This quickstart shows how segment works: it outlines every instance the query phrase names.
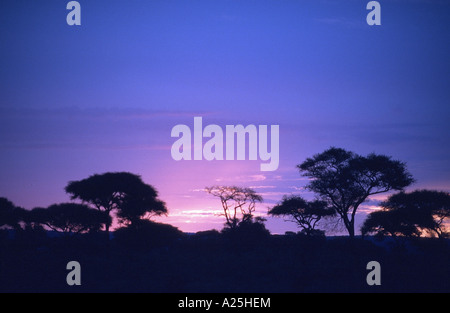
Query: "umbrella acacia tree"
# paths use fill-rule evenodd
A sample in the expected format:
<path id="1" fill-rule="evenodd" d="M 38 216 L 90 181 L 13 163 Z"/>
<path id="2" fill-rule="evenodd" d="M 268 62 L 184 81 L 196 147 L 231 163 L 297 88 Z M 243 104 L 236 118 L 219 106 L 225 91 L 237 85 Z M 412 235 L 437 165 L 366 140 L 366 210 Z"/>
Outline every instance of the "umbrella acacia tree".
<path id="1" fill-rule="evenodd" d="M 72 200 L 77 199 L 96 208 L 98 210 L 104 212 L 107 216 L 111 216 L 111 211 L 116 210 L 121 221 L 130 223 L 142 217 L 147 213 L 158 215 L 167 214 L 167 209 L 164 203 L 157 198 L 158 194 L 154 187 L 143 182 L 140 176 L 126 172 L 110 172 L 102 174 L 96 174 L 82 180 L 69 182 L 65 189 L 66 192 L 70 194 Z M 105 225 L 106 232 L 109 233 L 109 229 L 111 225 L 111 219 Z"/>
<path id="2" fill-rule="evenodd" d="M 406 164 L 384 155 L 370 154 L 367 156 L 361 156 L 355 153 L 339 148 L 333 147 L 306 160 L 301 164 L 297 166 L 303 176 L 310 178 L 310 181 L 306 188 L 315 193 L 324 201 L 326 201 L 329 207 L 333 208 L 343 222 L 351 238 L 355 236 L 355 215 L 360 205 L 370 196 L 387 192 L 393 190 L 402 190 L 414 182 L 412 176 L 406 169 Z"/>
<path id="3" fill-rule="evenodd" d="M 67 235 L 84 233 L 99 230 L 103 224 L 109 223 L 109 216 L 106 215 L 99 211 L 82 204 L 70 203 L 53 204 L 47 208 L 36 208 L 28 212 L 28 219 L 34 223 L 46 226 L 53 230 Z"/>
<path id="4" fill-rule="evenodd" d="M 268 214 L 274 216 L 283 216 L 288 217 L 298 225 L 302 229 L 302 233 L 308 236 L 311 236 L 320 232 L 315 228 L 321 219 L 325 217 L 335 216 L 335 211 L 331 208 L 327 208 L 327 202 L 318 200 L 308 201 L 299 196 L 289 196 L 291 197 L 284 196 L 281 202 L 269 210 Z"/>
<path id="5" fill-rule="evenodd" d="M 387 200 L 381 203 L 382 210 L 375 211 L 369 214 L 361 229 L 362 235 L 373 233 L 380 235 L 400 236 L 411 237 L 418 237 L 422 235 L 424 231 L 436 235 L 440 238 L 446 238 L 450 236 L 449 231 L 445 228 L 450 218 L 450 194 L 446 192 L 431 190 L 417 190 L 410 193 L 401 192 L 390 196 Z"/>
<path id="6" fill-rule="evenodd" d="M 21 208 L 16 207 L 12 202 L 5 198 L 1 197 L 0 198 L 0 227 L 6 226 L 14 228 L 18 228 L 20 220 L 18 212 Z"/>
<path id="7" fill-rule="evenodd" d="M 263 198 L 252 189 L 235 186 L 214 186 L 210 187 L 206 187 L 205 191 L 210 194 L 219 198 L 223 209 L 226 220 L 226 226 L 232 229 L 237 228 L 238 224 L 242 222 L 252 221 L 254 212 L 256 208 L 256 203 L 263 201 Z"/>

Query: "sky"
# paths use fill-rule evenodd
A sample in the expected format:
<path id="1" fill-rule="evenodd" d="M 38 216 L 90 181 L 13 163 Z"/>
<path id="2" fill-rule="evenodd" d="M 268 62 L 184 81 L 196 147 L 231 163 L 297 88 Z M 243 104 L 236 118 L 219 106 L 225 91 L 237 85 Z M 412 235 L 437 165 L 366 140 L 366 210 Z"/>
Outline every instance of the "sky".
<path id="1" fill-rule="evenodd" d="M 71 200 L 64 190 L 68 182 L 85 178 L 96 173 L 126 171 L 141 175 L 144 181 L 158 189 L 160 199 L 167 203 L 169 216 L 157 219 L 188 232 L 222 228 L 224 221 L 219 200 L 205 193 L 203 188 L 214 185 L 235 185 L 252 188 L 264 197 L 264 202 L 257 207 L 257 215 L 262 216 L 285 195 L 297 194 L 312 200 L 313 195 L 304 189 L 308 181 L 296 170 L 296 165 L 334 145 L 364 155 L 374 152 L 391 156 L 406 163 L 417 182 L 406 190 L 425 188 L 450 191 L 450 102 L 450 23 L 450 2 L 438 0 L 403 0 L 381 1 L 381 26 L 369 26 L 366 22 L 368 1 L 354 0 L 332 1 L 326 0 L 166 0 L 151 1 L 135 0 L 81 1 L 81 26 L 68 26 L 66 1 L 5 0 L 0 2 L 0 195 L 27 209 Z M 280 133 L 279 167 L 276 171 L 264 172 L 260 170 L 260 161 L 176 161 L 171 158 L 172 128 L 181 123 L 193 128 L 195 117 L 202 117 L 204 125 L 279 125 Z M 295 224 L 279 218 L 269 218 L 266 224 L 273 234 L 298 230 Z M 357 229 L 367 213 L 376 208 L 387 195 L 381 194 L 364 204 L 357 215 Z"/>

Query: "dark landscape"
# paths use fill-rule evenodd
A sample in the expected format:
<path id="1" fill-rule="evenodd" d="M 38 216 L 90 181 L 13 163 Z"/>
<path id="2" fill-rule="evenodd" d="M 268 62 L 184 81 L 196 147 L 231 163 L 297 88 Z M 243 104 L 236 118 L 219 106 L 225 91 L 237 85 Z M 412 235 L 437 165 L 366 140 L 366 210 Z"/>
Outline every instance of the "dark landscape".
<path id="1" fill-rule="evenodd" d="M 352 242 L 346 237 L 310 238 L 300 235 L 257 235 L 240 241 L 215 231 L 192 234 L 179 233 L 170 228 L 169 234 L 152 234 L 147 237 L 138 237 L 129 242 L 118 236 L 106 243 L 103 234 L 85 235 L 75 238 L 49 237 L 43 232 L 40 237 L 26 238 L 27 234 L 22 234 L 13 240 L 4 238 L 8 234 L 2 231 L 0 266 L 0 292 L 139 292 L 162 293 L 264 293 L 333 292 L 450 292 L 450 273 L 448 263 L 450 259 L 449 241 L 429 238 L 421 238 L 413 240 L 393 239 L 355 238 Z M 81 264 L 81 286 L 68 286 L 66 282 L 66 264 L 74 259 Z M 374 260 L 381 264 L 381 286 L 367 286 L 366 277 L 369 272 L 366 268 L 367 263 Z"/>

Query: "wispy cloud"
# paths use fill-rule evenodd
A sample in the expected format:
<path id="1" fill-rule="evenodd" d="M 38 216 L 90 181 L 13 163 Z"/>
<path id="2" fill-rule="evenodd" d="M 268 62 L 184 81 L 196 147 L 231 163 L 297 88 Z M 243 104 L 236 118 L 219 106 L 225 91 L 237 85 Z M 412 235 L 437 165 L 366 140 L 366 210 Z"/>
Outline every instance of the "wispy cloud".
<path id="1" fill-rule="evenodd" d="M 175 212 L 170 214 L 171 217 L 176 217 L 195 218 L 199 218 L 218 217 L 224 214 L 222 210 L 217 210 L 209 208 L 204 208 L 206 209 L 200 209 L 184 210 Z"/>
<path id="2" fill-rule="evenodd" d="M 34 119 L 43 118 L 77 118 L 100 119 L 148 119 L 166 117 L 172 118 L 175 117 L 188 117 L 214 115 L 214 112 L 206 111 L 192 111 L 158 110 L 154 110 L 145 108 L 127 107 L 120 108 L 118 107 L 90 107 L 86 108 L 71 106 L 70 107 L 48 108 L 43 107 L 39 108 L 29 107 L 14 108 L 6 107 L 0 107 L 0 117 L 8 119 L 11 118 L 28 118 L 30 117 Z"/>
<path id="3" fill-rule="evenodd" d="M 255 174 L 257 175 L 245 175 L 230 177 L 220 177 L 215 179 L 216 182 L 221 183 L 225 183 L 230 182 L 237 183 L 256 182 L 264 181 L 268 178 L 264 175 L 260 174 Z"/>
<path id="4" fill-rule="evenodd" d="M 375 211 L 381 210 L 382 208 L 376 205 L 361 205 L 358 209 L 357 213 L 360 214 L 369 214 Z"/>
<path id="5" fill-rule="evenodd" d="M 251 186 L 248 188 L 255 189 L 272 189 L 277 188 L 277 186 L 269 185 L 261 185 L 257 186 Z"/>
<path id="6" fill-rule="evenodd" d="M 138 108 L 87 108 L 73 107 L 51 108 L 16 108 L 0 107 L 0 135 L 1 149 L 16 150 L 31 149 L 35 150 L 56 149 L 141 150 L 164 151 L 170 150 L 170 129 L 181 121 L 191 120 L 191 116 L 213 114 L 212 112 L 178 111 L 161 111 Z"/>

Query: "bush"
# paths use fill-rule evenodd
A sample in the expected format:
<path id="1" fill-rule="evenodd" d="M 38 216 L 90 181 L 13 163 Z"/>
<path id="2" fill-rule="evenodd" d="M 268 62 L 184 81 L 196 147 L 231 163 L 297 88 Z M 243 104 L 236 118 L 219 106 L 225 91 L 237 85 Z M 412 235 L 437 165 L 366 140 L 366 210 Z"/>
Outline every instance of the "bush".
<path id="1" fill-rule="evenodd" d="M 303 236 L 310 238 L 325 238 L 325 231 L 317 229 L 307 230 L 303 229 L 302 231 L 298 232 L 298 235 Z"/>
<path id="2" fill-rule="evenodd" d="M 183 233 L 177 228 L 167 224 L 153 222 L 148 220 L 140 220 L 140 221 L 129 226 L 120 228 L 114 232 L 114 241 L 120 246 L 138 249 L 146 249 L 158 247 L 164 247 L 169 246 L 182 237 Z"/>
<path id="3" fill-rule="evenodd" d="M 195 240 L 202 241 L 212 241 L 217 240 L 220 236 L 220 232 L 214 229 L 210 230 L 204 231 L 200 231 L 192 235 L 191 238 Z"/>
<path id="4" fill-rule="evenodd" d="M 236 246 L 256 246 L 261 243 L 267 241 L 270 236 L 270 232 L 265 227 L 264 223 L 258 221 L 246 220 L 239 223 L 237 227 L 233 228 L 226 227 L 222 230 L 223 238 Z"/>

